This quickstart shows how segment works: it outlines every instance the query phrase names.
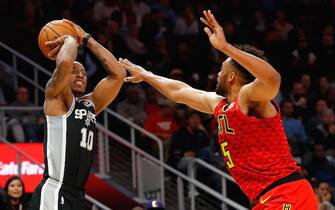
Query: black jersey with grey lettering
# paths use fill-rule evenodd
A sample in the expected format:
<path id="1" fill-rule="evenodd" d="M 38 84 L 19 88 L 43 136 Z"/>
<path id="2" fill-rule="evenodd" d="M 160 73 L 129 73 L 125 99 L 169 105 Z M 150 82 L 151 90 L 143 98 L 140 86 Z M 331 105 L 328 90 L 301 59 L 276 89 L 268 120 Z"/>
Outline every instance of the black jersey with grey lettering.
<path id="1" fill-rule="evenodd" d="M 73 101 L 70 109 L 67 114 L 60 116 L 46 116 L 46 135 L 44 147 L 45 155 L 45 166 L 44 178 L 52 178 L 52 179 L 80 190 L 83 188 L 88 178 L 94 155 L 95 147 L 95 131 L 96 127 L 95 110 L 93 103 L 90 101 L 81 99 L 77 97 L 73 97 Z"/>

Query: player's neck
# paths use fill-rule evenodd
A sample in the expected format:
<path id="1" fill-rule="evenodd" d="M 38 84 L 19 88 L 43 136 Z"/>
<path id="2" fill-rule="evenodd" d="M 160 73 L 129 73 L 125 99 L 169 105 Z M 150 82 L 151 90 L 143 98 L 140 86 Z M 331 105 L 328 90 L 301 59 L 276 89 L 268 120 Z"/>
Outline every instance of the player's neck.
<path id="1" fill-rule="evenodd" d="M 235 101 L 233 100 L 237 97 L 241 87 L 232 86 L 226 97 L 226 99 L 229 103 L 233 101 Z"/>

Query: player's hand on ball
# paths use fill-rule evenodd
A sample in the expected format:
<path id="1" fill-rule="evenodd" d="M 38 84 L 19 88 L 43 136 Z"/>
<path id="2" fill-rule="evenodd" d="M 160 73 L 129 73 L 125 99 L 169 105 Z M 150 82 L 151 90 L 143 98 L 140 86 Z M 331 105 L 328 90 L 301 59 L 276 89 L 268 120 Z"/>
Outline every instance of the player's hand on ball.
<path id="1" fill-rule="evenodd" d="M 79 39 L 78 41 L 79 45 L 81 45 L 83 40 L 83 39 L 87 33 L 78 25 L 71 21 L 66 19 L 63 19 L 63 21 L 73 26 L 77 33 Z"/>
<path id="2" fill-rule="evenodd" d="M 210 10 L 204 11 L 203 10 L 204 19 L 202 16 L 200 19 L 207 27 L 204 28 L 204 30 L 208 36 L 211 44 L 214 47 L 219 50 L 223 48 L 228 44 L 225 37 L 223 29 L 219 24 Z"/>
<path id="3" fill-rule="evenodd" d="M 132 75 L 130 76 L 125 78 L 124 81 L 127 82 L 138 83 L 143 81 L 148 74 L 150 74 L 151 73 L 147 71 L 143 68 L 142 67 L 135 64 L 126 59 L 119 58 L 119 63 Z"/>
<path id="4" fill-rule="evenodd" d="M 73 38 L 72 37 L 68 35 L 63 35 L 65 36 L 62 36 L 52 41 L 45 42 L 45 45 L 47 45 L 51 47 L 54 47 L 53 50 L 51 50 L 48 54 L 48 56 L 54 60 L 56 59 L 57 55 L 65 41 L 65 39 L 69 38 Z"/>

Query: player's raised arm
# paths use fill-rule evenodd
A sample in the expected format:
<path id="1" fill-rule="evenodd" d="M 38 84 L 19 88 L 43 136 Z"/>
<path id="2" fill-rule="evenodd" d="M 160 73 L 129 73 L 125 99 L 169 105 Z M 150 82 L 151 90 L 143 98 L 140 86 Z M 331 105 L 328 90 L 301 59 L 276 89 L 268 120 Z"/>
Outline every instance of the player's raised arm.
<path id="1" fill-rule="evenodd" d="M 63 20 L 74 26 L 76 30 L 81 43 L 83 43 L 98 59 L 108 74 L 108 76 L 99 82 L 92 93 L 91 93 L 84 97 L 90 99 L 94 103 L 97 115 L 99 113 L 106 107 L 111 103 L 118 93 L 123 83 L 126 72 L 124 69 L 110 52 L 97 42 L 79 26 L 68 20 Z"/>
<path id="2" fill-rule="evenodd" d="M 126 59 L 118 59 L 122 65 L 131 75 L 130 77 L 126 77 L 125 80 L 127 82 L 139 83 L 137 82 L 145 81 L 164 95 L 170 99 L 178 103 L 182 103 L 187 105 L 199 111 L 207 113 L 213 114 L 215 106 L 224 98 L 213 92 L 208 92 L 195 89 L 184 83 L 180 81 L 170 79 L 156 75 L 151 72 L 147 71 L 140 66 L 136 65 L 132 63 Z"/>
<path id="3" fill-rule="evenodd" d="M 240 50 L 237 48 L 227 43 L 222 27 L 218 23 L 213 15 L 210 10 L 203 12 L 204 16 L 201 20 L 207 27 L 204 29 L 209 38 L 210 42 L 212 46 L 224 53 L 230 57 L 250 72 L 250 73 L 257 78 L 253 82 L 246 85 L 241 88 L 240 94 L 245 94 L 248 101 L 254 102 L 259 102 L 272 100 L 277 94 L 279 90 L 280 86 L 281 78 L 279 73 L 267 62 L 255 56 Z"/>
<path id="4" fill-rule="evenodd" d="M 51 78 L 48 82 L 46 86 L 46 91 L 45 93 L 46 99 L 50 99 L 65 95 L 66 94 L 70 96 L 71 91 L 68 85 L 71 79 L 72 70 L 73 68 L 73 64 L 76 58 L 77 54 L 77 42 L 73 37 L 65 35 L 53 41 L 48 42 L 45 44 L 52 46 L 56 46 L 48 55 L 56 59 L 56 67 Z"/>

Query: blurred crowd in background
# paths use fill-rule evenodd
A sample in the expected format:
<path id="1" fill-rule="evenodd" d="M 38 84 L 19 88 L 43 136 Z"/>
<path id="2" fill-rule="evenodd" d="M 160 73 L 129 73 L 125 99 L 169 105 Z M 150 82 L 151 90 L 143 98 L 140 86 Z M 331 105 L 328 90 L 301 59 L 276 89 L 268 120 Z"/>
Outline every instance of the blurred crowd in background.
<path id="1" fill-rule="evenodd" d="M 117 57 L 126 58 L 157 74 L 186 82 L 193 87 L 208 91 L 214 91 L 216 87 L 217 74 L 226 57 L 211 47 L 199 19 L 204 9 L 211 9 L 224 29 L 227 40 L 230 44 L 248 43 L 262 49 L 270 62 L 282 76 L 282 84 L 280 92 L 275 100 L 280 106 L 284 125 L 293 155 L 315 188 L 320 202 L 324 204 L 320 209 L 331 209 L 335 198 L 330 195 L 335 186 L 335 119 L 334 115 L 335 103 L 335 31 L 335 0 L 247 0 L 119 0 L 19 0 L 13 1 L 5 0 L 0 3 L 1 24 L 3 31 L 0 35 L 0 40 L 52 71 L 55 65 L 44 57 L 38 49 L 37 40 L 39 31 L 48 21 L 64 18 L 72 20 L 78 24 Z M 166 162 L 184 172 L 189 158 L 198 157 L 225 170 L 217 143 L 216 123 L 213 117 L 174 103 L 168 100 L 146 84 L 134 85 L 126 84 L 114 103 L 110 107 L 126 118 L 150 131 L 162 139 L 165 147 L 164 156 Z M 34 142 L 43 140 L 43 115 L 39 112 L 16 111 L 6 116 L 8 138 L 15 142 Z M 0 105 L 11 106 L 32 106 L 28 88 L 23 86 L 16 89 L 16 93 L 10 93 L 10 86 L 1 74 L 5 70 L 0 67 Z M 78 52 L 78 59 L 86 67 L 88 78 L 88 92 L 106 75 L 97 59 L 85 48 L 81 47 Z M 140 147 L 155 152 L 156 146 L 142 137 Z"/>

